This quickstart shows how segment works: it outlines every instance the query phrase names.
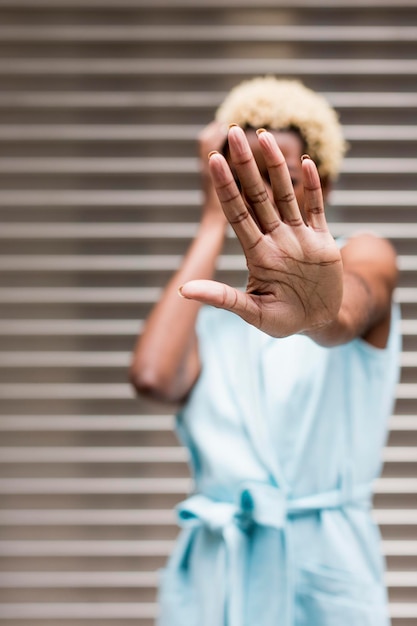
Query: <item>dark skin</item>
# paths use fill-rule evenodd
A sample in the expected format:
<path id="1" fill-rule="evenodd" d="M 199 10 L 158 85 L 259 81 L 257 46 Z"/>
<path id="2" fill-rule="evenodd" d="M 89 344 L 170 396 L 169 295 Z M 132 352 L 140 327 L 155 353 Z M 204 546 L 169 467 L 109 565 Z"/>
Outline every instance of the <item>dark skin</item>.
<path id="1" fill-rule="evenodd" d="M 270 131 L 271 132 L 285 157 L 291 180 L 298 205 L 302 208 L 304 205 L 304 191 L 302 173 L 302 166 L 300 156 L 306 152 L 306 148 L 304 142 L 299 134 L 297 130 L 274 131 Z M 268 193 L 272 194 L 271 183 L 269 174 L 262 151 L 260 147 L 256 131 L 255 129 L 249 127 L 244 129 L 252 153 Z M 232 161 L 228 142 L 222 152 L 226 159 L 233 174 L 238 187 L 241 191 L 241 184 L 238 178 L 237 173 Z M 328 180 L 321 180 L 324 198 L 327 196 L 328 188 Z"/>
<path id="2" fill-rule="evenodd" d="M 328 190 L 327 181 L 321 181 L 314 163 L 309 159 L 300 160 L 305 146 L 294 132 L 245 132 L 233 125 L 228 134 L 228 159 L 216 151 L 209 159 L 210 178 L 203 166 L 203 184 L 205 199 L 200 229 L 181 266 L 168 285 L 160 301 L 151 314 L 134 353 L 131 370 L 132 382 L 140 392 L 159 399 L 177 403 L 185 399 L 198 377 L 201 368 L 195 324 L 200 304 L 205 303 L 231 311 L 272 336 L 279 337 L 301 332 L 323 346 L 339 345 L 360 337 L 378 349 L 385 347 L 389 331 L 392 294 L 397 278 L 395 251 L 388 242 L 368 234 L 352 237 L 341 252 L 328 230 L 324 212 L 324 197 Z M 247 259 L 248 281 L 246 293 L 213 281 L 216 261 L 221 250 L 228 221 L 235 230 Z M 200 143 L 202 155 L 207 148 L 223 149 L 226 138 L 223 130 L 215 123 L 206 128 Z M 177 294 L 177 285 L 181 285 L 181 299 Z M 241 192 L 235 182 L 236 175 L 240 182 Z"/>

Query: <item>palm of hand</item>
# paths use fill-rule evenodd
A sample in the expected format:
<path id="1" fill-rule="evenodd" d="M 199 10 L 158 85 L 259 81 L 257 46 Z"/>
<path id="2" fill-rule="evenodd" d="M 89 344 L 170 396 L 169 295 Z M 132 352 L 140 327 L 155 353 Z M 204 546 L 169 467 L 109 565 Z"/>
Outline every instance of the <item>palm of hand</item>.
<path id="1" fill-rule="evenodd" d="M 273 233 L 263 235 L 252 250 L 246 251 L 247 264 L 249 273 L 246 291 L 246 309 L 244 319 L 269 334 L 275 336 L 285 336 L 324 325 L 334 318 L 340 306 L 341 292 L 342 266 L 339 248 L 329 233 L 317 233 L 305 226 L 297 226 L 297 232 L 291 232 L 291 226 L 282 223 Z"/>

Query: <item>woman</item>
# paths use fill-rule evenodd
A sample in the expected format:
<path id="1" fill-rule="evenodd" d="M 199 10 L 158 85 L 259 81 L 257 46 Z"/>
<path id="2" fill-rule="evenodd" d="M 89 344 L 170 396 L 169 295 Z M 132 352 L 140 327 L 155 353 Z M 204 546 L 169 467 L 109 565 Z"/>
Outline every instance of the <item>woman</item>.
<path id="1" fill-rule="evenodd" d="M 325 100 L 299 83 L 267 77 L 244 82 L 233 90 L 217 112 L 216 121 L 204 131 L 200 142 L 203 164 L 210 149 L 209 170 L 203 165 L 204 205 L 199 232 L 149 318 L 133 356 L 131 380 L 140 393 L 181 405 L 177 423 L 180 437 L 189 450 L 196 492 L 177 508 L 182 531 L 160 584 L 161 626 L 353 626 L 380 626 L 389 624 L 378 533 L 370 515 L 372 482 L 378 473 L 398 372 L 399 335 L 397 310 L 391 301 L 397 278 L 395 252 L 388 242 L 366 233 L 335 243 L 327 227 L 322 203 L 337 175 L 345 148 L 337 116 Z M 228 222 L 232 224 L 247 259 L 248 279 L 246 293 L 212 281 Z"/>

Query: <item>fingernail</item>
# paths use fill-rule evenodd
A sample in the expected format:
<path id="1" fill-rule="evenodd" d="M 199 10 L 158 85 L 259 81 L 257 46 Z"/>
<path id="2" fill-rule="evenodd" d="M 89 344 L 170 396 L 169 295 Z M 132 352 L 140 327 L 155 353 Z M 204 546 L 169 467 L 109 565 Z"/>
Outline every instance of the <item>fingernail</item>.
<path id="1" fill-rule="evenodd" d="M 301 157 L 301 161 L 303 161 L 307 159 L 311 160 L 311 157 L 307 154 L 303 154 Z"/>
<path id="2" fill-rule="evenodd" d="M 234 123 L 230 123 L 228 126 L 229 129 L 233 127 L 238 126 L 238 124 Z"/>
<path id="3" fill-rule="evenodd" d="M 236 154 L 236 149 L 240 153 L 246 153 L 249 149 L 249 148 L 244 130 L 235 123 L 230 129 L 231 131 L 234 127 L 236 129 L 229 138 L 229 145 L 231 149 L 233 159 L 233 154 L 237 155 Z M 232 138 L 234 140 L 230 142 Z"/>
<path id="4" fill-rule="evenodd" d="M 210 159 L 213 155 L 218 154 L 220 153 L 216 150 L 212 150 L 214 151 L 210 151 L 208 154 L 208 159 Z"/>
<path id="5" fill-rule="evenodd" d="M 265 128 L 260 128 L 256 130 L 256 134 L 259 136 L 262 133 L 267 132 Z"/>
<path id="6" fill-rule="evenodd" d="M 183 294 L 182 293 L 183 285 L 182 285 L 180 286 L 179 286 L 177 291 L 179 296 L 183 298 L 184 298 Z"/>

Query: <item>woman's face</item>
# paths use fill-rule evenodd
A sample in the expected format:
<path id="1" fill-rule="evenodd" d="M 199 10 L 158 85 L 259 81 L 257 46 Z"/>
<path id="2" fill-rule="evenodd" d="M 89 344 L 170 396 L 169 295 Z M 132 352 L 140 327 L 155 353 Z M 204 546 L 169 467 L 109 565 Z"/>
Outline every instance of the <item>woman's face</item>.
<path id="1" fill-rule="evenodd" d="M 305 147 L 301 138 L 296 132 L 290 131 L 270 131 L 274 136 L 286 160 L 293 185 L 296 198 L 301 212 L 303 213 L 304 205 L 304 193 L 302 175 L 301 155 L 305 153 Z M 270 184 L 268 172 L 259 144 L 255 130 L 249 129 L 246 133 L 249 143 L 260 172 L 264 180 L 268 193 L 272 198 L 272 192 Z"/>

